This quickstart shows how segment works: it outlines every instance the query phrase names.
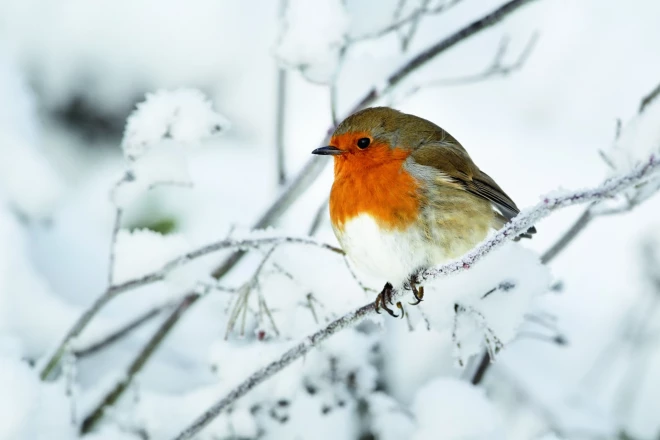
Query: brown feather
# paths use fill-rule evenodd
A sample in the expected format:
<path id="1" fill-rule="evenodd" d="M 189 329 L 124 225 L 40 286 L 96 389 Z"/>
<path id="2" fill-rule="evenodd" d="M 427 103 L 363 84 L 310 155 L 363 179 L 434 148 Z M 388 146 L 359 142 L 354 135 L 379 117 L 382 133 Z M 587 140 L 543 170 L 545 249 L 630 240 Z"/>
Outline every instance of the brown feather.
<path id="1" fill-rule="evenodd" d="M 448 177 L 452 181 L 459 185 L 466 191 L 492 203 L 504 220 L 503 224 L 515 217 L 520 211 L 513 201 L 492 178 L 477 167 L 462 146 L 452 137 L 448 135 L 443 143 L 430 142 L 422 145 L 415 149 L 411 155 L 417 164 L 432 167 Z M 531 238 L 531 234 L 535 233 L 536 229 L 532 227 L 522 237 Z"/>

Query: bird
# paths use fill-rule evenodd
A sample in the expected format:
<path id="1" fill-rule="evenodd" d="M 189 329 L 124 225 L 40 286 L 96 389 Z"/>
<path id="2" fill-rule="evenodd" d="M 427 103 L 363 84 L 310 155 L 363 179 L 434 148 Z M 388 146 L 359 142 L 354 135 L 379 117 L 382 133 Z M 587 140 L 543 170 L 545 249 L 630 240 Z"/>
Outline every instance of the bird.
<path id="1" fill-rule="evenodd" d="M 423 298 L 423 287 L 417 285 L 417 277 L 422 270 L 460 257 L 484 239 L 490 231 L 499 229 L 519 213 L 518 207 L 493 179 L 476 165 L 460 142 L 439 126 L 423 118 L 387 107 L 372 107 L 358 111 L 339 123 L 330 138 L 329 145 L 313 150 L 311 154 L 332 156 L 334 160 L 334 177 L 329 200 L 329 214 L 334 234 L 351 263 L 360 270 L 388 281 L 375 301 L 376 311 L 381 307 L 393 316 L 397 316 L 387 304 L 392 304 L 393 286 L 401 286 L 413 292 L 418 304 Z M 532 227 L 519 237 L 530 238 L 537 230 Z M 397 305 L 403 315 L 403 309 L 399 301 Z"/>

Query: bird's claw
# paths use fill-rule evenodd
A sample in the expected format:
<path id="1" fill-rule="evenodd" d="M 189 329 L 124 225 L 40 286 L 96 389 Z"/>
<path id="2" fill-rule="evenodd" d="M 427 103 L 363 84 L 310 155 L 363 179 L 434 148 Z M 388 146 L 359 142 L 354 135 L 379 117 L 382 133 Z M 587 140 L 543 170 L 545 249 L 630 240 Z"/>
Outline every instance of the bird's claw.
<path id="1" fill-rule="evenodd" d="M 374 303 L 375 309 L 378 314 L 380 314 L 380 308 L 384 309 L 390 316 L 395 317 L 399 317 L 403 318 L 404 314 L 403 307 L 400 301 L 396 303 L 396 307 L 401 310 L 401 315 L 397 315 L 387 304 L 393 305 L 393 287 L 390 283 L 386 283 L 383 289 L 380 294 L 378 294 Z"/>
<path id="2" fill-rule="evenodd" d="M 408 284 L 416 300 L 416 302 L 408 304 L 412 305 L 417 305 L 423 301 L 424 293 L 424 286 L 418 286 L 418 279 L 417 274 L 412 274 L 409 279 Z"/>
<path id="3" fill-rule="evenodd" d="M 408 303 L 411 305 L 417 305 L 423 301 L 424 293 L 424 287 L 420 285 L 419 289 L 415 284 L 411 283 L 411 288 L 414 296 L 417 301 L 414 303 Z"/>

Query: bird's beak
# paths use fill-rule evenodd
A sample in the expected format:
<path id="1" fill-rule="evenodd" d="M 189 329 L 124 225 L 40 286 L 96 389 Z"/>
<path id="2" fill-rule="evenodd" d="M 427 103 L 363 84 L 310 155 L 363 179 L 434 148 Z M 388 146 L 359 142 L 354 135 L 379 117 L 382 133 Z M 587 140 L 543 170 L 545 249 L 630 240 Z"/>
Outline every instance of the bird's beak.
<path id="1" fill-rule="evenodd" d="M 327 146 L 319 148 L 318 148 L 312 151 L 312 154 L 321 155 L 339 155 L 343 153 L 343 151 L 336 147 L 332 146 Z"/>

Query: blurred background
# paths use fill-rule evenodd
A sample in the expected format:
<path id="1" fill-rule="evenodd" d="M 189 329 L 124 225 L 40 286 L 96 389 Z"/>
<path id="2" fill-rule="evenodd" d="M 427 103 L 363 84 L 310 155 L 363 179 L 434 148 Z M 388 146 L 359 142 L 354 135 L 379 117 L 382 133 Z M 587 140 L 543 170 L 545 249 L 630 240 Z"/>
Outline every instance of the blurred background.
<path id="1" fill-rule="evenodd" d="M 0 437 L 10 439 L 80 438 L 78 428 L 161 324 L 181 292 L 155 285 L 109 303 L 72 351 L 164 304 L 153 316 L 114 346 L 83 358 L 69 352 L 58 380 L 42 384 L 37 371 L 77 318 L 107 288 L 115 210 L 110 191 L 128 167 L 121 146 L 127 118 L 146 95 L 162 89 L 197 88 L 232 126 L 224 135 L 203 141 L 186 155 L 191 187 L 167 186 L 142 193 L 121 215 L 121 229 L 132 237 L 115 256 L 137 266 L 163 251 L 170 257 L 253 226 L 302 169 L 337 117 L 341 120 L 369 90 L 422 50 L 502 5 L 502 0 L 343 0 L 303 1 L 141 0 L 0 0 Z M 599 154 L 614 143 L 618 124 L 636 116 L 641 100 L 660 83 L 660 2 L 648 0 L 536 0 L 430 61 L 377 102 L 435 121 L 454 136 L 523 209 L 550 191 L 595 186 L 613 172 Z M 565 439 L 660 439 L 660 330 L 657 307 L 660 296 L 660 199 L 656 195 L 630 212 L 595 219 L 550 265 L 554 289 L 540 300 L 553 328 L 509 344 L 480 386 L 498 435 L 447 433 L 444 438 L 490 438 L 531 439 L 552 434 Z M 348 390 L 348 397 L 325 399 L 307 389 L 306 397 L 276 398 L 288 385 L 257 395 L 198 438 L 342 438 L 363 439 L 428 438 L 413 428 L 418 387 L 438 376 L 461 377 L 450 356 L 418 368 L 419 357 L 405 351 L 406 340 L 398 335 L 388 350 L 370 352 L 382 342 L 372 329 L 361 328 L 329 359 L 347 357 L 359 365 L 371 363 L 375 390 L 384 394 L 388 428 L 379 432 L 373 396 Z M 264 338 L 257 315 L 248 319 L 246 336 L 229 335 L 231 300 L 216 296 L 196 305 L 168 336 L 123 397 L 117 411 L 96 422 L 88 438 L 169 439 L 255 365 L 241 354 Z M 335 243 L 324 206 L 332 180 L 332 168 L 326 166 L 272 225 L 289 235 L 315 234 L 320 240 Z M 309 272 L 305 253 L 291 253 L 277 259 L 289 263 L 302 299 L 311 288 L 322 301 L 349 284 L 353 293 L 326 307 L 335 317 L 367 301 L 346 272 L 340 277 Z M 524 246 L 542 254 L 583 212 L 584 206 L 560 211 L 537 225 L 539 233 Z M 267 344 L 275 355 L 316 327 L 313 323 L 281 329 Z M 251 254 L 220 280 L 227 286 L 239 286 L 252 276 L 262 256 Z M 265 297 L 293 288 L 275 278 L 261 283 Z M 414 377 L 407 379 L 385 370 L 391 356 Z M 429 338 L 422 351 L 450 353 L 450 343 L 436 349 Z M 202 263 L 205 273 L 223 260 L 217 254 Z M 298 304 L 293 293 L 281 301 Z M 309 405 L 320 409 L 306 416 Z"/>

